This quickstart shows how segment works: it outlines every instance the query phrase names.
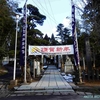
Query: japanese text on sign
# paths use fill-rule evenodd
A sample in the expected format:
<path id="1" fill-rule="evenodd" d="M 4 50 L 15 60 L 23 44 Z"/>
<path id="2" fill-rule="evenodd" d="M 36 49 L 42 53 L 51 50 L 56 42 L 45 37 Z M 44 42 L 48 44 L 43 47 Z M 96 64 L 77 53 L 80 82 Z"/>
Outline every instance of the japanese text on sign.
<path id="1" fill-rule="evenodd" d="M 37 55 L 48 54 L 52 55 L 50 54 L 57 54 L 55 55 L 60 54 L 73 54 L 73 45 L 64 45 L 60 46 L 29 46 L 29 55 Z"/>

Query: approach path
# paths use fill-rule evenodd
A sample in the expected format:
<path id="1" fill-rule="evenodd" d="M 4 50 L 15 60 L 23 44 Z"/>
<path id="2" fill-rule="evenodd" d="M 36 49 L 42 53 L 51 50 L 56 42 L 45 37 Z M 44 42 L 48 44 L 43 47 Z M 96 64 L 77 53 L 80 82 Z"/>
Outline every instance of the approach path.
<path id="1" fill-rule="evenodd" d="M 27 85 L 22 85 L 16 89 L 15 93 L 18 94 L 16 93 L 24 94 L 28 93 L 32 94 L 47 95 L 51 94 L 60 95 L 58 94 L 65 95 L 63 94 L 67 95 L 69 93 L 73 93 L 71 94 L 75 93 L 71 86 L 70 86 L 62 76 L 57 68 L 53 65 L 49 65 L 47 69 L 45 70 L 44 74 L 40 80 L 41 81 L 35 82 L 33 82 Z"/>

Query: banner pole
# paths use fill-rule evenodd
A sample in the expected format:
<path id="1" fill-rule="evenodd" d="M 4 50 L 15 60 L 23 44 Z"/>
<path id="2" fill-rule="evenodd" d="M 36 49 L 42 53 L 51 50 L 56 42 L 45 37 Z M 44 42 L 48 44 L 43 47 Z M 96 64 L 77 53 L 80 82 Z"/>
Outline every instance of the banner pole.
<path id="1" fill-rule="evenodd" d="M 27 65 L 27 0 L 26 0 L 25 5 L 25 61 L 24 74 L 24 83 L 27 83 L 26 75 Z"/>
<path id="2" fill-rule="evenodd" d="M 76 28 L 75 15 L 75 5 L 73 4 L 73 0 L 71 0 L 72 10 L 72 33 L 74 44 L 73 45 L 74 51 L 74 55 L 77 68 L 78 66 L 79 76 L 79 82 L 82 83 L 81 71 L 80 62 L 79 56 L 78 43 L 77 37 Z"/>

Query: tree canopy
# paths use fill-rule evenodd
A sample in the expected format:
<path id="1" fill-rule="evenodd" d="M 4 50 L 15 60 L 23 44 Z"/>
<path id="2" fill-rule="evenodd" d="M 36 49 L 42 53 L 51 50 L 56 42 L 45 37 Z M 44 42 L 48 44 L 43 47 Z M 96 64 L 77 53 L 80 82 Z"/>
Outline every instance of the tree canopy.
<path id="1" fill-rule="evenodd" d="M 100 18 L 99 20 L 100 16 L 100 1 L 98 0 L 87 0 L 87 3 L 85 4 L 84 11 L 83 10 L 81 18 L 83 19 L 83 24 L 82 22 L 83 26 L 83 29 L 85 30 L 82 30 L 78 33 L 81 33 L 79 37 L 79 48 L 81 51 L 81 53 L 85 51 L 84 42 L 85 44 L 85 39 L 87 36 L 88 35 L 90 43 L 90 47 L 92 56 L 91 60 L 92 59 L 93 62 L 95 56 L 98 55 L 100 55 Z M 97 60 L 99 58 L 96 58 L 96 62 Z M 82 45 L 83 43 L 83 47 Z M 100 64 L 99 65 L 100 67 Z"/>
<path id="2" fill-rule="evenodd" d="M 65 44 L 64 45 L 68 44 L 72 44 L 73 43 L 72 38 L 70 35 L 70 28 L 69 30 L 66 26 L 65 28 L 64 26 L 61 22 L 59 25 L 58 23 L 57 29 L 57 33 L 58 31 L 57 37 L 58 35 L 61 40 L 61 44 Z"/>
<path id="3" fill-rule="evenodd" d="M 0 0 L 0 57 L 1 55 L 0 59 L 2 59 L 3 56 L 7 56 L 6 55 L 8 51 L 7 52 L 8 48 L 8 47 L 10 43 L 12 35 L 15 29 L 14 30 L 15 22 L 13 16 L 14 14 L 12 6 L 7 0 Z"/>

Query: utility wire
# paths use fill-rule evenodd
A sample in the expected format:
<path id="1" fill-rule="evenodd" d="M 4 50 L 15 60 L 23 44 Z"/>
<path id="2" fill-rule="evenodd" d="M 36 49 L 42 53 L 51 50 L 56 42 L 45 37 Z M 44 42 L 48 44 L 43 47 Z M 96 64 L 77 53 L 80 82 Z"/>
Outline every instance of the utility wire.
<path id="1" fill-rule="evenodd" d="M 51 16 L 52 15 L 48 12 L 46 12 L 52 17 L 55 22 L 56 25 L 56 21 L 53 16 Z M 37 0 L 38 2 L 41 6 L 43 8 L 46 10 L 39 1 L 40 0 Z"/>
<path id="2" fill-rule="evenodd" d="M 44 12 L 44 10 L 45 10 L 46 13 L 49 15 L 48 18 L 51 19 L 56 24 L 56 22 L 55 22 L 54 18 L 50 14 L 49 12 L 47 12 L 47 10 L 41 5 L 41 3 L 38 1 L 38 3 L 40 4 L 41 7 L 40 7 L 32 0 Z M 42 9 L 41 8 L 42 7 Z M 45 9 L 43 10 L 43 9 Z"/>
<path id="3" fill-rule="evenodd" d="M 50 20 L 49 21 L 47 17 L 47 19 L 48 23 L 51 28 L 52 28 L 52 24 Z M 47 11 L 48 11 L 48 7 L 46 1 L 44 0 Z M 50 25 L 50 23 L 51 23 L 51 24 Z"/>
<path id="4" fill-rule="evenodd" d="M 50 8 L 51 8 L 51 11 L 55 21 L 56 22 L 57 22 L 54 15 L 52 8 L 50 1 L 51 0 L 48 0 Z M 58 23 L 56 23 L 56 24 L 57 24 Z"/>

